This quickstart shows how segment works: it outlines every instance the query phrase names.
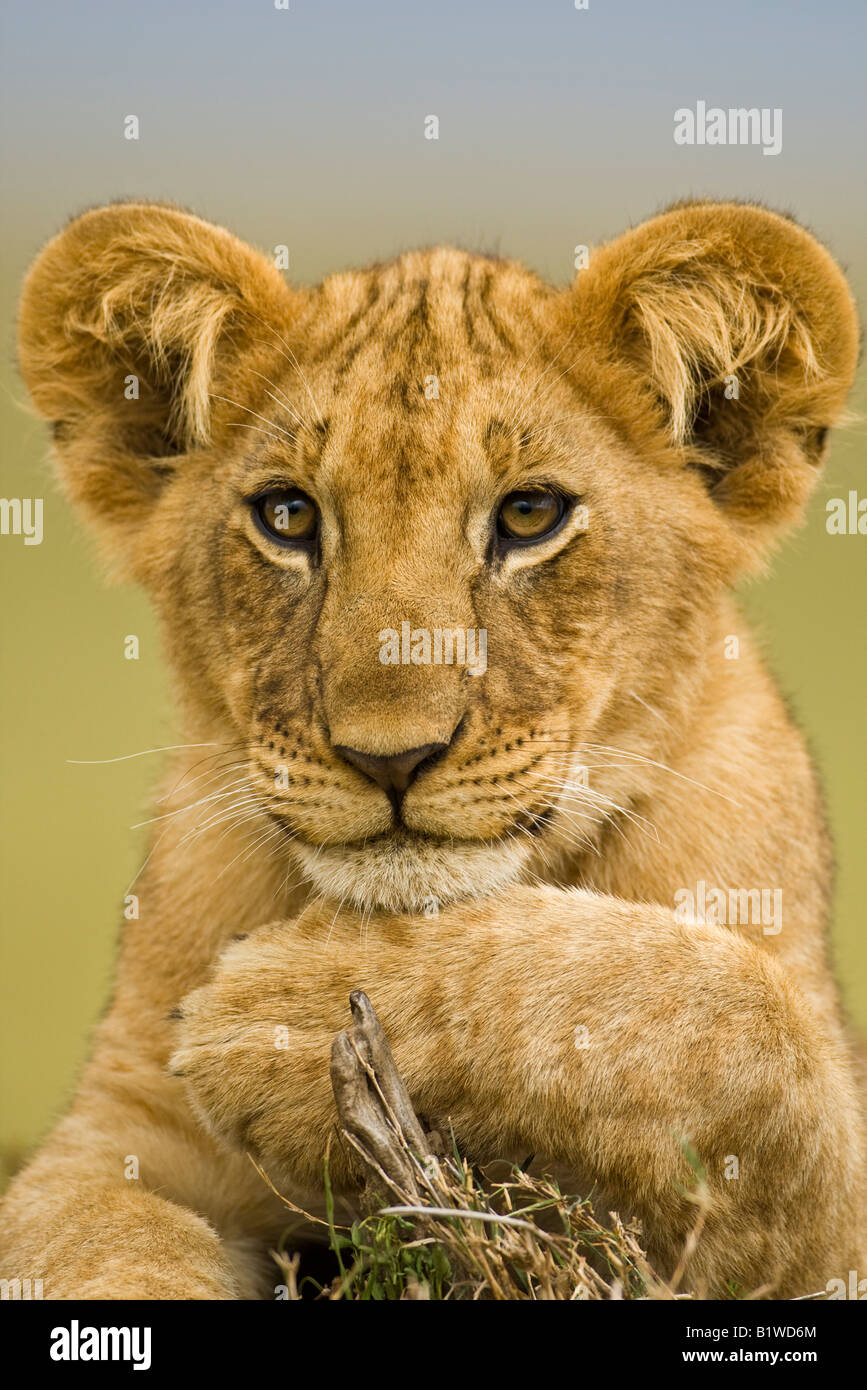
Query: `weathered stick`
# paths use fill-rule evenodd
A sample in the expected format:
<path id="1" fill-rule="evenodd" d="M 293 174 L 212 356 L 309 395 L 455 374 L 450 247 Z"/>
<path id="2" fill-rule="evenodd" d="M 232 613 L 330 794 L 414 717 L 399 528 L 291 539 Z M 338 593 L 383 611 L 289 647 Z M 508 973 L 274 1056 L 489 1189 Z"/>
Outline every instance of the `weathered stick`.
<path id="1" fill-rule="evenodd" d="M 331 1077 L 341 1131 L 346 1139 L 359 1154 L 370 1171 L 382 1180 L 395 1192 L 416 1200 L 420 1197 L 412 1155 L 421 1158 L 432 1153 L 431 1145 L 415 1113 L 406 1088 L 397 1068 L 386 1036 L 368 996 L 362 991 L 355 991 L 349 996 L 354 1025 L 335 1036 L 331 1056 Z"/>

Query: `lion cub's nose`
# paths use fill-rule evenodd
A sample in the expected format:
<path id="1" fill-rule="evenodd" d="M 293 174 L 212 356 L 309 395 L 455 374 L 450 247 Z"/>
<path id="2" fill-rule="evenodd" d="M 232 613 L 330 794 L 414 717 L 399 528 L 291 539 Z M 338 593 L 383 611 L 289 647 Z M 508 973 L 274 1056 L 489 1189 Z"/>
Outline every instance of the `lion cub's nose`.
<path id="1" fill-rule="evenodd" d="M 421 764 L 448 747 L 447 743 L 435 742 L 416 747 L 391 756 L 371 755 L 346 746 L 335 746 L 334 751 L 346 761 L 377 783 L 388 795 L 397 810 L 400 800 L 413 780 Z"/>

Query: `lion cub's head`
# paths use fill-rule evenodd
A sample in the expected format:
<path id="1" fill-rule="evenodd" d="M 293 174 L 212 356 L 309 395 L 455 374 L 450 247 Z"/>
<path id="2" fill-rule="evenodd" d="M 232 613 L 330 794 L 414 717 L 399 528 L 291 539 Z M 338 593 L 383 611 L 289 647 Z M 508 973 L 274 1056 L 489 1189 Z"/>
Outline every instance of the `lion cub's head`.
<path id="1" fill-rule="evenodd" d="M 80 216 L 42 252 L 25 285 L 20 318 L 20 365 L 36 406 L 52 423 L 64 482 L 121 563 L 153 593 L 181 681 L 189 734 L 244 749 L 243 793 L 286 828 L 286 846 L 317 889 L 361 903 L 411 908 L 489 889 L 594 845 L 614 814 L 629 814 L 629 764 L 613 748 L 653 757 L 669 729 L 685 727 L 701 683 L 722 590 L 801 509 L 854 369 L 857 333 L 849 291 L 830 256 L 796 224 L 756 207 L 702 203 L 672 209 L 597 251 L 569 289 L 556 291 L 516 264 L 440 248 L 327 280 L 317 290 L 291 289 L 270 262 L 226 232 L 171 207 L 126 203 Z"/>

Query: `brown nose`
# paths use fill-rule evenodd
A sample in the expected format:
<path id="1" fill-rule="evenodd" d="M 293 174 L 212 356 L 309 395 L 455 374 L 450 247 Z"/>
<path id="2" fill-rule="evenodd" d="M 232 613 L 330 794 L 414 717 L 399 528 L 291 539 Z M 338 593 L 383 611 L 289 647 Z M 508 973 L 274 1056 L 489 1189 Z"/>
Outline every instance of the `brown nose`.
<path id="1" fill-rule="evenodd" d="M 346 746 L 336 746 L 334 751 L 349 763 L 374 781 L 385 791 L 395 808 L 399 809 L 400 800 L 413 780 L 421 764 L 448 747 L 446 743 L 437 742 L 423 745 L 389 756 L 371 755 Z"/>

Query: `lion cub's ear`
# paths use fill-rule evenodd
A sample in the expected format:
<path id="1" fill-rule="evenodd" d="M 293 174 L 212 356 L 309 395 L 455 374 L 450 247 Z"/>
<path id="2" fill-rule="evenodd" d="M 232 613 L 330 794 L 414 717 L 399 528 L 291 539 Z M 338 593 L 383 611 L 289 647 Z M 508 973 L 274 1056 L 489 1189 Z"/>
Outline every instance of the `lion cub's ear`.
<path id="1" fill-rule="evenodd" d="M 828 429 L 839 419 L 858 359 L 858 327 L 854 303 L 843 275 L 829 253 L 796 223 L 756 206 L 698 203 L 675 207 L 599 249 L 570 292 L 584 332 L 611 362 L 631 364 L 636 384 L 690 464 L 702 472 L 714 498 L 748 531 L 771 532 L 797 518 L 814 482 Z"/>
<path id="2" fill-rule="evenodd" d="M 269 261 L 227 232 L 169 206 L 128 203 L 98 208 L 79 217 L 45 247 L 25 279 L 19 311 L 19 362 L 24 381 L 39 412 L 53 422 L 56 447 L 67 490 L 98 522 L 109 523 L 139 515 L 185 452 L 210 443 L 220 414 L 214 399 L 220 394 L 241 399 L 255 369 L 280 355 L 280 337 L 297 316 L 299 298 Z"/>

